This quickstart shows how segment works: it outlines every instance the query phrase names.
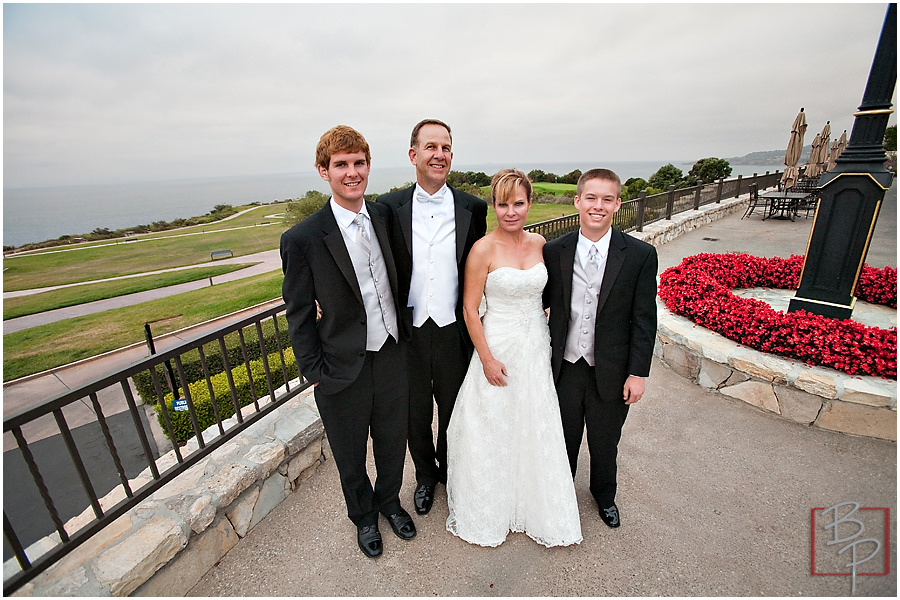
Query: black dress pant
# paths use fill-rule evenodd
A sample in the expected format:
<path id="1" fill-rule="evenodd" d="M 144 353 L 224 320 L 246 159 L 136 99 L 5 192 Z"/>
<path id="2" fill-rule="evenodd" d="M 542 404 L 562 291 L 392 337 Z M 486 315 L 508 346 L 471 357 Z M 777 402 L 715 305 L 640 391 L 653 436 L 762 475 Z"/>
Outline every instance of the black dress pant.
<path id="1" fill-rule="evenodd" d="M 387 516 L 400 510 L 399 492 L 401 488 L 407 441 L 408 391 L 406 368 L 406 344 L 402 342 L 398 344 L 389 338 L 378 352 L 366 352 L 364 365 L 356 381 L 342 391 L 331 395 L 324 394 L 315 388 L 315 399 L 339 474 L 349 517 L 357 526 L 367 526 L 377 522 L 379 512 Z M 377 480 L 373 488 L 366 469 L 367 444 L 371 434 Z"/>
<path id="2" fill-rule="evenodd" d="M 557 388 L 564 436 L 573 478 L 576 472 L 578 457 L 584 431 L 586 426 L 590 461 L 590 491 L 601 508 L 607 508 L 614 503 L 617 486 L 616 482 L 617 470 L 617 447 L 629 407 L 621 396 L 609 399 L 601 398 L 597 389 L 596 370 L 583 359 L 573 364 L 563 359 L 557 384 Z"/>
<path id="3" fill-rule="evenodd" d="M 447 471 L 447 429 L 458 392 L 464 379 L 471 356 L 460 330 L 460 324 L 455 322 L 440 328 L 429 318 L 421 327 L 414 328 L 409 353 L 410 408 L 409 413 L 409 450 L 416 469 L 416 479 L 419 484 L 435 485 L 439 482 L 446 483 Z M 435 404 L 437 405 L 438 423 L 437 439 L 435 444 L 432 428 Z"/>

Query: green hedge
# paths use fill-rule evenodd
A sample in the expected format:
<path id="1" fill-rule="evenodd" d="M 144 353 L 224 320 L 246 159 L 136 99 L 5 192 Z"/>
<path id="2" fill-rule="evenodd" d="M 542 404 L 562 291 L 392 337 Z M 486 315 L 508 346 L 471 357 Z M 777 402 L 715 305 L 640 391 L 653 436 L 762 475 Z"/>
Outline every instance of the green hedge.
<path id="1" fill-rule="evenodd" d="M 205 381 L 199 350 L 193 350 L 181 356 L 182 365 L 188 382 Z M 158 400 L 153 386 L 150 369 L 136 374 L 132 377 L 136 389 L 145 404 L 156 405 Z M 212 342 L 203 347 L 210 376 L 225 372 L 225 367 L 218 342 Z M 245 363 L 237 332 L 226 335 L 226 346 L 228 353 L 228 358 L 232 368 Z M 253 361 L 262 357 L 255 328 L 244 332 L 245 343 L 249 360 Z M 264 342 L 267 353 L 276 352 L 278 348 L 274 327 L 271 321 L 266 321 L 263 325 Z M 279 325 L 281 347 L 286 349 L 291 347 L 286 321 L 280 316 Z M 159 364 L 155 368 L 160 384 L 168 390 L 166 370 L 163 364 Z M 174 362 L 172 361 L 173 373 L 178 377 Z"/>
<path id="2" fill-rule="evenodd" d="M 216 422 L 206 379 L 188 384 L 201 432 Z M 182 443 L 195 436 L 189 411 L 174 411 L 172 405 L 174 398 L 172 392 L 165 395 L 165 404 L 177 442 Z M 220 417 L 223 421 L 232 416 L 235 412 L 226 372 L 222 372 L 210 377 Z M 253 403 L 250 380 L 248 376 L 246 365 L 242 363 L 231 371 L 240 407 Z M 262 359 L 250 361 L 250 368 L 257 399 L 268 394 L 268 386 Z M 282 366 L 278 351 L 268 355 L 268 361 L 274 389 L 283 386 Z M 284 351 L 288 381 L 299 376 L 292 348 L 288 348 Z M 160 405 L 155 406 L 158 421 L 164 432 L 169 436 Z"/>

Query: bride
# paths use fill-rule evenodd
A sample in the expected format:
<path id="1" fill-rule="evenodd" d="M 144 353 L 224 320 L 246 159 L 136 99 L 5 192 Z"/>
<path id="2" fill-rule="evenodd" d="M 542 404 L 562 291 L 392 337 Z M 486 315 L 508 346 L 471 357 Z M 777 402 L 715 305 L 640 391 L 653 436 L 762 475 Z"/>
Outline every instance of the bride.
<path id="1" fill-rule="evenodd" d="M 503 169 L 491 181 L 492 203 L 499 225 L 474 245 L 465 265 L 464 318 L 475 349 L 448 428 L 448 530 L 468 542 L 484 546 L 500 546 L 510 531 L 523 532 L 540 544 L 550 547 L 581 543 L 582 537 L 574 487 L 565 447 L 557 397 L 551 372 L 549 331 L 542 305 L 542 293 L 548 276 L 542 260 L 543 237 L 523 230 L 532 200 L 532 185 L 523 171 Z M 478 314 L 483 295 L 487 307 L 482 321 Z"/>

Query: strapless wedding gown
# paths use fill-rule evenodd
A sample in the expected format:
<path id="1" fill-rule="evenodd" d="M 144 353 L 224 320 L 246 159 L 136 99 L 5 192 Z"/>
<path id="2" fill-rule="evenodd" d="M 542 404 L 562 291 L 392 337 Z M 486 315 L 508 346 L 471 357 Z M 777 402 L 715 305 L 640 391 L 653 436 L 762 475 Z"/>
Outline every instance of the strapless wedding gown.
<path id="1" fill-rule="evenodd" d="M 491 547 L 500 545 L 510 532 L 524 532 L 537 542 L 548 547 L 568 545 L 582 541 L 578 508 L 564 441 L 558 402 L 550 366 L 551 349 L 548 325 L 542 306 L 542 293 L 548 274 L 542 262 L 527 270 L 502 267 L 489 273 L 485 285 L 486 312 L 483 319 L 485 335 L 493 356 L 504 364 L 508 373 L 507 386 L 492 386 L 487 382 L 477 353 L 473 356 L 456 402 L 448 429 L 448 530 L 468 542 Z"/>

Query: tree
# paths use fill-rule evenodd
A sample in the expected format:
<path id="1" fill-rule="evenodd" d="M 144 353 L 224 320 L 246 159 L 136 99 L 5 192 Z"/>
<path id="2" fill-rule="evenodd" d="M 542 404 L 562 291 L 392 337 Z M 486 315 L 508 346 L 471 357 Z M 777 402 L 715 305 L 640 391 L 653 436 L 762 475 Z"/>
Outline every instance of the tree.
<path id="1" fill-rule="evenodd" d="M 286 209 L 286 215 L 284 221 L 288 227 L 293 226 L 323 207 L 329 201 L 329 196 L 321 192 L 314 190 L 309 190 L 303 197 L 294 202 L 289 203 Z"/>
<path id="2" fill-rule="evenodd" d="M 896 152 L 897 148 L 897 125 L 894 125 L 887 128 L 885 132 L 884 139 L 884 149 L 887 151 L 892 151 Z"/>
<path id="3" fill-rule="evenodd" d="M 565 175 L 558 178 L 557 181 L 560 183 L 572 184 L 573 185 L 577 184 L 578 180 L 582 176 L 582 172 L 580 169 L 576 169 Z"/>
<path id="4" fill-rule="evenodd" d="M 701 159 L 694 164 L 685 179 L 688 186 L 696 185 L 701 182 L 705 184 L 719 179 L 728 177 L 733 170 L 727 160 L 714 157 Z"/>
<path id="5" fill-rule="evenodd" d="M 534 169 L 528 173 L 528 178 L 533 182 L 543 182 L 546 175 L 544 171 L 539 169 Z"/>
<path id="6" fill-rule="evenodd" d="M 622 201 L 632 200 L 638 197 L 641 191 L 646 189 L 648 185 L 648 182 L 642 178 L 629 178 L 623 185 L 621 195 Z"/>
<path id="7" fill-rule="evenodd" d="M 684 186 L 683 171 L 670 163 L 661 167 L 649 178 L 648 183 L 649 187 L 661 190 L 667 190 L 671 184 L 676 186 L 676 188 Z"/>

